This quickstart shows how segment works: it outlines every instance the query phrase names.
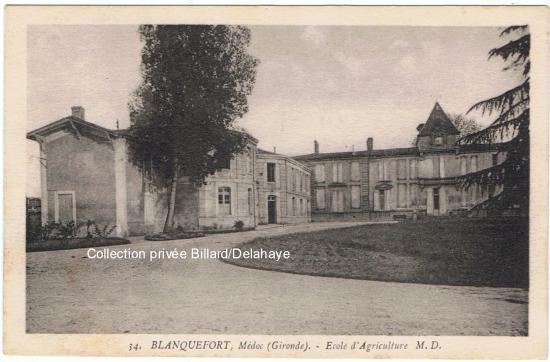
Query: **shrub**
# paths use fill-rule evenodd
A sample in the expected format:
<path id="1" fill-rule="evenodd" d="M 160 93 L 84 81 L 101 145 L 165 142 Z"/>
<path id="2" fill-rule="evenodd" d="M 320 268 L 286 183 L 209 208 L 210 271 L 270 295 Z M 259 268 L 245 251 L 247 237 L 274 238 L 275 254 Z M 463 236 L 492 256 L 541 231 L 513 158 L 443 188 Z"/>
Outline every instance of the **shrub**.
<path id="1" fill-rule="evenodd" d="M 242 231 L 244 227 L 244 222 L 240 220 L 236 220 L 234 224 L 234 228 L 239 231 Z"/>
<path id="2" fill-rule="evenodd" d="M 55 239 L 61 239 L 66 240 L 81 237 L 85 237 L 89 239 L 102 238 L 107 238 L 112 234 L 116 227 L 116 224 L 111 227 L 107 224 L 102 227 L 98 227 L 94 221 L 88 220 L 86 223 L 85 236 L 84 233 L 84 226 L 77 228 L 74 221 L 70 221 L 66 223 L 50 221 L 46 225 L 34 227 L 33 228 L 27 227 L 27 242 L 29 243 L 52 240 Z"/>
<path id="3" fill-rule="evenodd" d="M 88 220 L 86 224 L 87 226 L 87 238 L 106 238 L 110 236 L 115 229 L 116 225 L 111 226 L 113 227 L 108 228 L 108 224 L 105 224 L 102 228 L 97 225 L 94 220 Z"/>

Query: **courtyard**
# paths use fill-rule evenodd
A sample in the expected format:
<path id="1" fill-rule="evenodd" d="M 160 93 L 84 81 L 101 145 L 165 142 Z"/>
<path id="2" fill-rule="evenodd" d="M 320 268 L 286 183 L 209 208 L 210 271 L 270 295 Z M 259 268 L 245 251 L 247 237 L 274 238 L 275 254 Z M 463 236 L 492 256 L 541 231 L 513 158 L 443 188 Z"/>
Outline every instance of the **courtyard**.
<path id="1" fill-rule="evenodd" d="M 479 283 L 466 286 L 392 282 L 316 276 L 240 267 L 217 260 L 92 260 L 87 257 L 87 249 L 27 253 L 27 329 L 29 333 L 115 333 L 288 334 L 397 335 L 525 335 L 527 331 L 528 307 L 528 289 L 519 282 L 513 286 L 497 287 L 488 283 Z M 131 245 L 111 246 L 111 249 L 130 247 L 138 252 L 142 250 L 208 248 L 215 250 L 238 246 L 254 240 L 280 239 L 290 235 L 315 235 L 321 232 L 328 234 L 358 227 L 365 229 L 396 228 L 402 225 L 380 225 L 340 222 L 268 227 L 249 232 L 213 235 L 195 239 L 155 242 L 134 238 Z"/>

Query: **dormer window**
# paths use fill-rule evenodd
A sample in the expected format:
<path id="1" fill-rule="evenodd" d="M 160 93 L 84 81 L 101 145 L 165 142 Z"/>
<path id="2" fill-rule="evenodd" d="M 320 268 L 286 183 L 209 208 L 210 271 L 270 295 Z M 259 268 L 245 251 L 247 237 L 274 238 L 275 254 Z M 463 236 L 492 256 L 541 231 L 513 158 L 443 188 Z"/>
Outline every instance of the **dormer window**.
<path id="1" fill-rule="evenodd" d="M 434 140 L 434 144 L 437 145 L 443 145 L 443 137 L 441 136 L 436 136 Z"/>

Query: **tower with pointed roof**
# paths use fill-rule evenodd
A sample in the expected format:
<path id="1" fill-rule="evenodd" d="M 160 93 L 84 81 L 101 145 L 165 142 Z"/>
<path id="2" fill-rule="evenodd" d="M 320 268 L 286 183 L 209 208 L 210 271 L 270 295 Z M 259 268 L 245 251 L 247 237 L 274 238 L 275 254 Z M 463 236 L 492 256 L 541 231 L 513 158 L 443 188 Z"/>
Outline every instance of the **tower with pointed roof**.
<path id="1" fill-rule="evenodd" d="M 438 102 L 436 102 L 425 124 L 421 124 L 416 128 L 419 132 L 417 138 L 417 146 L 420 151 L 434 149 L 447 149 L 456 147 L 456 140 L 460 133 L 456 127 L 452 122 Z"/>

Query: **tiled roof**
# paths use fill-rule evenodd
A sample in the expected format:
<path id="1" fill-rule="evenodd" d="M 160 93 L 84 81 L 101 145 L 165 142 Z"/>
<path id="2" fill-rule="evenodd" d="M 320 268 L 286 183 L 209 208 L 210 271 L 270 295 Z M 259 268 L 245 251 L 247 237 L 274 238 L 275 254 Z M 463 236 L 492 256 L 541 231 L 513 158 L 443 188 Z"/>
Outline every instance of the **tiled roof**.
<path id="1" fill-rule="evenodd" d="M 98 125 L 73 116 L 68 116 L 61 119 L 27 133 L 27 138 L 32 139 L 37 139 L 37 136 L 44 136 L 51 133 L 68 126 L 79 126 L 84 127 L 87 129 L 102 133 L 103 134 L 116 137 L 118 136 L 122 136 L 125 130 L 114 130 L 108 129 Z"/>
<path id="2" fill-rule="evenodd" d="M 436 102 L 426 122 L 420 131 L 418 136 L 429 136 L 435 133 L 440 133 L 448 135 L 461 134 L 443 110 L 441 106 Z"/>
<path id="3" fill-rule="evenodd" d="M 355 152 L 315 153 L 292 157 L 295 159 L 301 161 L 329 160 L 336 159 L 347 159 L 359 157 L 367 157 L 367 151 L 359 151 Z M 496 151 L 502 148 L 503 144 L 472 144 L 468 145 L 464 145 L 451 149 L 441 149 L 425 150 L 422 152 L 426 154 L 433 153 L 448 153 L 457 152 L 461 153 L 476 152 L 483 152 Z M 415 156 L 420 154 L 417 147 L 411 147 L 407 148 L 396 148 L 372 150 L 369 156 L 374 158 L 381 157 Z"/>

